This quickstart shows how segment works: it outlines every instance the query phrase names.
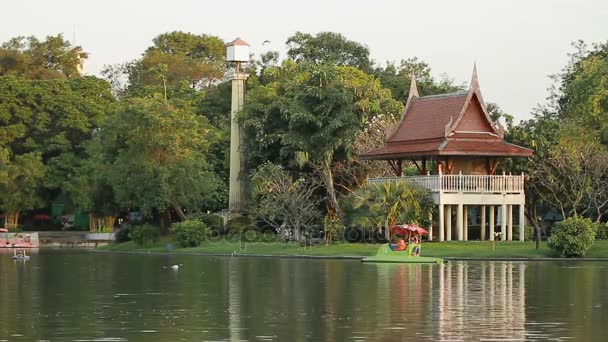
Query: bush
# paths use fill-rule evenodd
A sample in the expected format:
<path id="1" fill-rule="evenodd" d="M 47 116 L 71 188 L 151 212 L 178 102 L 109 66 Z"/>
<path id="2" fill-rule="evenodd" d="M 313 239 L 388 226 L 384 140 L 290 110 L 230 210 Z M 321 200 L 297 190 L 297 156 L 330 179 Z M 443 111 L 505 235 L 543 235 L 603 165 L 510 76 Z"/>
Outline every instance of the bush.
<path id="1" fill-rule="evenodd" d="M 597 225 L 587 218 L 569 218 L 556 225 L 552 232 L 549 242 L 549 246 L 556 251 L 563 257 L 573 257 L 584 256 L 586 251 L 591 247 L 595 238 L 596 234 Z"/>
<path id="2" fill-rule="evenodd" d="M 527 241 L 535 241 L 535 228 L 532 226 L 525 226 L 524 231 L 524 240 Z M 519 240 L 519 227 L 513 227 L 513 240 Z"/>
<path id="3" fill-rule="evenodd" d="M 178 223 L 176 223 L 171 226 L 171 230 L 174 236 L 176 243 L 181 247 L 195 247 L 200 245 L 206 238 L 210 230 L 207 226 L 202 220 L 188 220 Z"/>
<path id="4" fill-rule="evenodd" d="M 197 212 L 187 216 L 188 220 L 199 220 L 206 224 L 211 230 L 218 232 L 224 232 L 225 227 L 224 222 L 222 216 Z"/>
<path id="5" fill-rule="evenodd" d="M 141 246 L 145 246 L 160 241 L 160 227 L 147 224 L 138 227 L 134 227 L 130 233 L 129 232 L 129 237 L 137 244 Z"/>
<path id="6" fill-rule="evenodd" d="M 121 243 L 122 242 L 126 242 L 131 240 L 130 233 L 133 231 L 134 227 L 129 225 L 126 225 L 118 229 L 115 234 L 115 242 Z"/>
<path id="7" fill-rule="evenodd" d="M 229 233 L 235 235 L 239 235 L 254 227 L 253 226 L 252 221 L 249 217 L 245 216 L 239 216 L 228 220 L 227 226 Z"/>
<path id="8" fill-rule="evenodd" d="M 599 222 L 595 224 L 597 227 L 596 240 L 608 240 L 608 223 Z"/>

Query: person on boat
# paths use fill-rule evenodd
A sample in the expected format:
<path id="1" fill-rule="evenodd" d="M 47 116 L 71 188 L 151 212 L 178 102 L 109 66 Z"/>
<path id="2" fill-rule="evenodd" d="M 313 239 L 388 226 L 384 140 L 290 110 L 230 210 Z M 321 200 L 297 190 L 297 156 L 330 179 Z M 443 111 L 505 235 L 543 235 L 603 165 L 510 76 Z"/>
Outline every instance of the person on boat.
<path id="1" fill-rule="evenodd" d="M 407 245 L 403 239 L 399 239 L 397 242 L 397 244 L 391 244 L 390 247 L 393 251 L 405 251 L 407 247 Z"/>
<path id="2" fill-rule="evenodd" d="M 415 256 L 419 256 L 420 252 L 420 241 L 418 236 L 414 236 L 412 239 L 412 243 L 415 245 L 412 251 L 412 255 Z"/>

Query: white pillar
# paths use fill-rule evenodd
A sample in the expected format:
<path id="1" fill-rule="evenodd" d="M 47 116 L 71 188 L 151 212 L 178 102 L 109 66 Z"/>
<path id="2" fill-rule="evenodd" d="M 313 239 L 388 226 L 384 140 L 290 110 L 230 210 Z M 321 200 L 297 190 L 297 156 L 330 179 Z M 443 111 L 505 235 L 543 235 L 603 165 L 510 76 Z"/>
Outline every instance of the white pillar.
<path id="1" fill-rule="evenodd" d="M 495 229 L 495 207 L 494 205 L 490 205 L 489 207 L 490 211 L 489 220 L 489 233 L 488 233 L 490 242 L 491 241 L 494 241 L 495 237 L 494 235 Z"/>
<path id="2" fill-rule="evenodd" d="M 433 239 L 433 218 L 432 213 L 433 212 L 429 213 L 429 222 L 428 238 L 427 236 L 428 241 L 432 241 Z"/>
<path id="3" fill-rule="evenodd" d="M 504 241 L 507 239 L 506 219 L 507 215 L 507 207 L 505 203 L 504 202 L 501 206 L 501 240 Z"/>
<path id="4" fill-rule="evenodd" d="M 486 206 L 484 205 L 482 206 L 481 207 L 481 225 L 480 238 L 482 241 L 485 240 L 486 231 Z"/>
<path id="5" fill-rule="evenodd" d="M 438 219 L 439 227 L 439 233 L 438 237 L 439 241 L 444 241 L 445 225 L 444 209 L 444 205 L 443 204 L 439 204 L 439 211 L 438 215 L 439 215 Z"/>
<path id="6" fill-rule="evenodd" d="M 230 153 L 229 201 L 229 209 L 230 213 L 243 211 L 244 207 L 243 202 L 244 198 L 243 189 L 243 185 L 240 178 L 241 172 L 241 165 L 242 155 L 240 126 L 236 117 L 243 107 L 244 103 L 245 80 L 248 78 L 248 74 L 236 71 L 228 73 L 227 77 L 231 80 L 232 91 L 231 114 L 231 130 Z"/>
<path id="7" fill-rule="evenodd" d="M 463 211 L 463 218 L 464 232 L 464 236 L 463 234 L 464 241 L 468 241 L 468 211 L 469 207 L 468 206 L 464 206 Z"/>
<path id="8" fill-rule="evenodd" d="M 524 205 L 520 203 L 519 208 L 519 241 L 524 241 L 525 229 L 525 219 L 524 215 L 525 215 L 524 209 Z"/>
<path id="9" fill-rule="evenodd" d="M 508 225 L 508 241 L 512 241 L 513 239 L 513 207 L 512 205 L 508 205 L 507 223 Z"/>
<path id="10" fill-rule="evenodd" d="M 463 205 L 461 202 L 457 207 L 457 220 L 456 218 L 457 224 L 457 240 L 459 241 L 463 241 Z"/>
<path id="11" fill-rule="evenodd" d="M 446 213 L 446 241 L 451 241 L 452 231 L 451 227 L 452 217 L 452 210 L 451 205 L 446 205 L 447 212 Z"/>

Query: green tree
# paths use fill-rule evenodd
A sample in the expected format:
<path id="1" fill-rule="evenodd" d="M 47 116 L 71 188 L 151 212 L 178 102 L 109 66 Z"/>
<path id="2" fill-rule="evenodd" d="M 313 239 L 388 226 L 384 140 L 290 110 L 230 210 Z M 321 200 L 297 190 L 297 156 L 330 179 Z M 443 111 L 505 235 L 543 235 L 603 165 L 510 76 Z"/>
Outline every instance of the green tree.
<path id="1" fill-rule="evenodd" d="M 416 78 L 419 93 L 423 96 L 455 92 L 464 90 L 463 85 L 455 85 L 454 82 L 445 75 L 438 79 L 431 76 L 431 68 L 427 63 L 415 57 L 403 60 L 402 59 L 399 65 L 390 62 L 384 67 L 376 67 L 372 74 L 376 76 L 380 81 L 383 87 L 390 89 L 393 98 L 398 100 L 405 104 L 409 95 L 410 84 L 412 75 Z"/>
<path id="2" fill-rule="evenodd" d="M 341 66 L 351 66 L 367 72 L 371 70 L 373 63 L 370 58 L 370 53 L 367 47 L 357 42 L 349 40 L 341 34 L 332 32 L 321 32 L 314 36 L 307 33 L 297 32 L 293 36 L 289 37 L 286 43 L 288 48 L 287 54 L 289 58 L 297 62 L 321 64 L 333 64 Z"/>
<path id="3" fill-rule="evenodd" d="M 112 85 L 115 93 L 124 96 L 145 96 L 164 88 L 169 97 L 179 97 L 184 87 L 199 90 L 215 84 L 223 77 L 225 70 L 225 46 L 223 41 L 217 37 L 205 34 L 199 35 L 177 31 L 160 34 L 153 39 L 153 45 L 146 49 L 141 58 L 130 62 L 106 67 L 102 72 Z M 159 68 L 163 68 L 162 77 L 159 77 Z"/>
<path id="4" fill-rule="evenodd" d="M 255 189 L 256 205 L 254 210 L 257 217 L 261 219 L 276 230 L 282 238 L 302 242 L 304 232 L 309 232 L 320 226 L 321 213 L 319 209 L 319 199 L 315 192 L 321 184 L 313 177 L 300 177 L 294 180 L 289 173 L 282 169 L 282 167 L 271 163 L 265 163 L 252 173 L 252 181 Z"/>
<path id="5" fill-rule="evenodd" d="M 556 94 L 559 118 L 586 125 L 595 130 L 606 129 L 608 125 L 608 42 L 600 44 L 595 44 L 590 47 L 582 41 L 574 42 L 575 52 L 570 55 L 571 59 L 566 67 L 554 79 L 559 83 Z"/>
<path id="6" fill-rule="evenodd" d="M 363 128 L 368 117 L 380 113 L 399 113 L 402 109 L 401 104 L 391 98 L 389 92 L 381 87 L 379 82 L 374 78 L 353 67 L 343 67 L 332 65 L 308 64 L 299 66 L 288 60 L 281 68 L 267 68 L 267 79 L 273 79 L 269 84 L 260 86 L 250 92 L 245 108 L 241 116 L 246 137 L 248 158 L 260 163 L 267 160 L 288 166 L 294 166 L 295 161 L 310 162 L 308 166 L 319 170 L 326 190 L 330 212 L 341 215 L 337 200 L 332 169 L 336 156 L 347 160 L 353 153 L 352 145 L 357 135 Z"/>
<path id="7" fill-rule="evenodd" d="M 43 205 L 43 201 L 40 195 L 40 188 L 45 169 L 39 153 L 28 153 L 10 158 L 7 151 L 0 154 L 0 194 L 0 209 L 7 214 L 5 222 L 5 228 L 10 229 L 16 229 L 19 217 L 21 211 L 34 209 Z"/>
<path id="8" fill-rule="evenodd" d="M 349 224 L 380 230 L 384 229 L 386 239 L 390 239 L 390 227 L 398 223 L 413 223 L 427 226 L 433 209 L 433 201 L 429 191 L 413 183 L 402 181 L 395 182 L 373 183 L 357 190 L 347 196 L 343 202 L 343 207 L 346 214 L 345 216 Z"/>
<path id="9" fill-rule="evenodd" d="M 72 186 L 78 171 L 86 161 L 85 145 L 112 110 L 114 103 L 108 83 L 93 77 L 85 77 L 67 80 L 31 80 L 12 77 L 0 77 L 0 147 L 5 149 L 12 159 L 32 153 L 38 155 L 44 166 L 44 177 L 38 183 L 27 183 L 40 187 L 35 189 L 22 189 L 26 191 L 37 191 L 47 201 L 51 200 L 63 191 L 76 203 L 81 203 L 74 198 L 79 196 L 79 188 Z"/>
<path id="10" fill-rule="evenodd" d="M 81 77 L 79 69 L 80 65 L 88 56 L 80 46 L 73 46 L 60 34 L 55 36 L 48 36 L 43 42 L 35 37 L 16 37 L 4 43 L 0 46 L 0 76 L 6 76 L 8 75 L 19 76 L 31 79 L 60 79 Z"/>
<path id="11" fill-rule="evenodd" d="M 216 200 L 217 178 L 210 170 L 205 156 L 211 143 L 217 134 L 204 118 L 194 115 L 191 108 L 182 102 L 167 102 L 159 96 L 146 98 L 135 98 L 126 101 L 114 116 L 108 119 L 98 134 L 98 142 L 102 147 L 103 151 L 100 157 L 104 166 L 102 170 L 112 188 L 118 203 L 124 207 L 137 208 L 148 214 L 156 210 L 161 214 L 161 221 L 165 234 L 171 222 L 171 208 L 183 220 L 185 216 L 182 207 L 190 209 L 211 206 Z"/>

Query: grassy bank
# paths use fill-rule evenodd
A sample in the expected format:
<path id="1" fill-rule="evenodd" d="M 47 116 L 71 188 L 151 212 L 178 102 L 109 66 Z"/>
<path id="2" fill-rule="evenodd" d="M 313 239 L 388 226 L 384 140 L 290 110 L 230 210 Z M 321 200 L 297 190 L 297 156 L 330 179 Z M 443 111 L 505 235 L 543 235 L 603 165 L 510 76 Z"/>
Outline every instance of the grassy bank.
<path id="1" fill-rule="evenodd" d="M 214 254 L 226 254 L 237 253 L 243 255 L 284 255 L 335 256 L 365 256 L 374 255 L 379 245 L 354 243 L 335 244 L 327 246 L 323 245 L 303 248 L 299 244 L 274 242 L 243 242 L 231 240 L 220 240 L 222 241 L 205 242 L 201 246 L 193 248 L 173 248 L 172 252 L 181 253 Z M 541 247 L 537 252 L 534 242 L 498 242 L 494 243 L 485 241 L 454 242 L 438 242 L 424 243 L 421 255 L 439 257 L 474 258 L 544 258 L 557 257 L 544 242 Z M 167 244 L 174 244 L 170 239 L 164 238 L 156 244 L 145 247 L 139 246 L 132 242 L 113 244 L 97 248 L 106 251 L 167 252 Z M 588 252 L 587 257 L 592 258 L 608 258 L 608 241 L 596 241 L 593 246 Z"/>

